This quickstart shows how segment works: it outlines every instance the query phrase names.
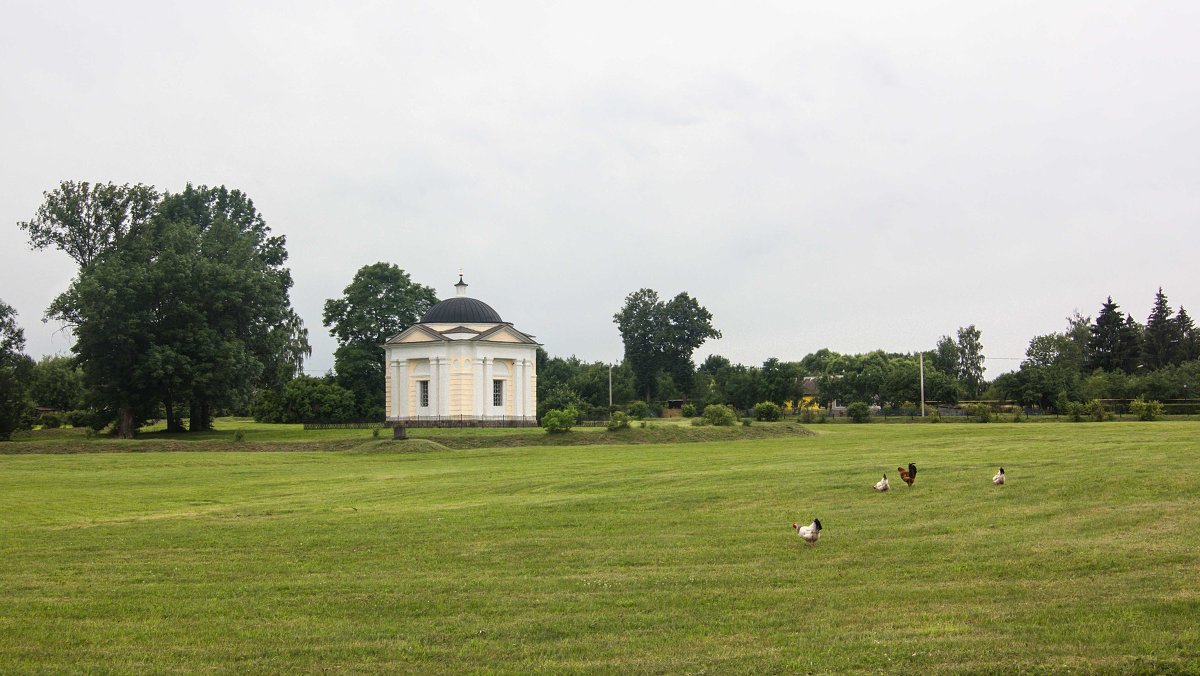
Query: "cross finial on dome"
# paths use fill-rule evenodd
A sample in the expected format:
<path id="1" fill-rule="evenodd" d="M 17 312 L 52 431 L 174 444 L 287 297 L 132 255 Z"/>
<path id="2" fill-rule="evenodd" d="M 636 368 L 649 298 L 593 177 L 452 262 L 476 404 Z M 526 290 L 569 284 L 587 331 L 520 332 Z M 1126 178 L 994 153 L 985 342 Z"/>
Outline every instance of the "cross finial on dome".
<path id="1" fill-rule="evenodd" d="M 456 295 L 459 297 L 465 297 L 468 284 L 463 281 L 463 272 L 461 268 L 459 270 L 459 274 L 460 280 L 455 284 L 456 290 Z"/>

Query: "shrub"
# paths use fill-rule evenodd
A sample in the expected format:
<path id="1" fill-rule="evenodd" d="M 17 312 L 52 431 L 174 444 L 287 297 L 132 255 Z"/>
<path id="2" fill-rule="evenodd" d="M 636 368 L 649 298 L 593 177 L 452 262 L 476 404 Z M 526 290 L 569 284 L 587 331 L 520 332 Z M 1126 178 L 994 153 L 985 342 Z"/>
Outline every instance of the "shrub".
<path id="1" fill-rule="evenodd" d="M 607 425 L 607 429 L 610 431 L 615 431 L 623 429 L 630 429 L 630 424 L 629 417 L 624 413 L 618 411 L 613 413 Z"/>
<path id="2" fill-rule="evenodd" d="M 965 412 L 969 415 L 975 418 L 978 422 L 987 423 L 991 421 L 991 408 L 985 404 L 968 404 L 963 407 Z"/>
<path id="3" fill-rule="evenodd" d="M 742 418 L 741 421 L 742 426 L 747 427 L 751 426 L 753 422 L 753 419 L 749 417 L 745 417 L 747 418 Z"/>
<path id="4" fill-rule="evenodd" d="M 691 419 L 691 426 L 703 426 L 707 424 L 703 417 L 696 417 Z"/>
<path id="5" fill-rule="evenodd" d="M 43 429 L 57 429 L 63 426 L 63 417 L 56 413 L 51 412 L 43 414 L 40 418 L 40 423 Z"/>
<path id="6" fill-rule="evenodd" d="M 282 391 L 267 389 L 260 391 L 252 409 L 253 417 L 257 422 L 274 423 L 296 423 L 312 420 L 336 421 L 355 417 L 355 400 L 352 392 L 328 380 L 306 376 L 299 376 L 286 384 Z"/>
<path id="7" fill-rule="evenodd" d="M 800 418 L 802 423 L 809 424 L 814 421 L 814 415 L 811 408 L 806 407 L 801 410 Z"/>
<path id="8" fill-rule="evenodd" d="M 549 433 L 566 433 L 575 424 L 577 413 L 574 409 L 569 408 L 565 409 L 556 409 L 548 411 L 543 415 L 542 426 Z"/>
<path id="9" fill-rule="evenodd" d="M 758 403 L 754 407 L 755 420 L 764 421 L 776 421 L 780 419 L 781 413 L 781 408 L 773 402 L 767 401 Z"/>
<path id="10" fill-rule="evenodd" d="M 1163 414 L 1163 404 L 1156 400 L 1145 400 L 1143 396 L 1139 396 L 1138 398 L 1131 401 L 1129 405 L 1129 409 L 1140 421 L 1154 421 Z"/>
<path id="11" fill-rule="evenodd" d="M 1107 416 L 1107 412 L 1102 402 L 1096 398 L 1088 402 L 1085 409 L 1086 413 L 1091 420 L 1098 422 L 1106 420 Z"/>
<path id="12" fill-rule="evenodd" d="M 738 418 L 732 408 L 728 406 L 720 404 L 713 404 L 706 406 L 702 417 L 706 423 L 717 426 L 730 426 L 734 425 Z"/>
<path id="13" fill-rule="evenodd" d="M 1012 422 L 1017 423 L 1023 422 L 1025 420 L 1025 416 L 1023 414 L 1022 409 L 1018 407 L 1014 410 Z"/>
<path id="14" fill-rule="evenodd" d="M 234 437 L 235 442 L 243 442 L 245 439 L 245 434 L 243 430 L 236 430 Z"/>
<path id="15" fill-rule="evenodd" d="M 685 403 L 682 408 L 682 413 L 683 417 L 688 418 L 692 418 L 697 415 L 697 411 L 695 405 L 691 403 Z"/>
<path id="16" fill-rule="evenodd" d="M 870 414 L 869 406 L 864 402 L 851 402 L 847 407 L 847 415 L 856 423 L 868 423 Z"/>
<path id="17" fill-rule="evenodd" d="M 626 408 L 629 416 L 636 420 L 643 420 L 649 413 L 649 405 L 644 401 L 636 400 L 629 403 Z"/>
<path id="18" fill-rule="evenodd" d="M 1085 414 L 1085 406 L 1080 402 L 1066 402 L 1060 410 L 1073 422 L 1082 422 Z"/>

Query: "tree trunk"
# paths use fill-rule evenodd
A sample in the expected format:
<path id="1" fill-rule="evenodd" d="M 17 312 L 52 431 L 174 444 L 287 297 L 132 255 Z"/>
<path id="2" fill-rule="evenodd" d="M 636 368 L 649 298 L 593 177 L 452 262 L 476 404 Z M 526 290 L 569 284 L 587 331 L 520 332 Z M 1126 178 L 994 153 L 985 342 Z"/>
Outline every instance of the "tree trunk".
<path id="1" fill-rule="evenodd" d="M 166 412 L 167 422 L 167 433 L 180 433 L 185 431 L 183 427 L 182 422 L 176 414 L 173 400 L 169 398 L 163 401 Z"/>
<path id="2" fill-rule="evenodd" d="M 117 437 L 123 439 L 132 439 L 134 435 L 133 422 L 133 412 L 128 406 L 122 406 L 119 411 L 118 432 Z"/>
<path id="3" fill-rule="evenodd" d="M 211 430 L 211 421 L 209 417 L 209 406 L 207 401 L 193 400 L 190 404 L 190 413 L 189 432 L 207 431 Z"/>

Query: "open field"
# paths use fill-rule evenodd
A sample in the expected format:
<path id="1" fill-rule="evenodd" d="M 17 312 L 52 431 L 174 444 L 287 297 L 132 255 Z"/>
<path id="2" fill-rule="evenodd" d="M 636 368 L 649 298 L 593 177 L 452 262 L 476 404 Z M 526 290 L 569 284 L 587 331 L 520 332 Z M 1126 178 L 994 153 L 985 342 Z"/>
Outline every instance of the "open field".
<path id="1" fill-rule="evenodd" d="M 817 434 L 676 444 L 497 448 L 396 453 L 407 446 L 363 437 L 344 452 L 242 453 L 0 454 L 0 672 L 236 671 L 605 672 L 914 672 L 1019 671 L 1200 672 L 1200 504 L 1194 479 L 1200 454 L 1200 425 L 1191 423 L 813 426 Z M 920 466 L 916 485 L 877 495 L 870 488 L 881 473 L 911 461 Z M 804 546 L 788 526 L 819 515 L 827 529 L 817 546 Z M 1011 483 L 993 488 L 989 478 L 1003 463 Z"/>

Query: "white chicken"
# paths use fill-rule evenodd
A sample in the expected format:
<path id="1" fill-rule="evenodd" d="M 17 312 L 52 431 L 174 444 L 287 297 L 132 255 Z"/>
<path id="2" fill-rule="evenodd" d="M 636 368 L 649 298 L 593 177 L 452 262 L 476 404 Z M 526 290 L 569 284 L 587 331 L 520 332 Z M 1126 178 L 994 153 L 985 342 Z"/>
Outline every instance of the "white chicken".
<path id="1" fill-rule="evenodd" d="M 881 492 L 885 492 L 890 489 L 890 485 L 885 473 L 882 479 L 874 485 L 874 490 Z"/>
<path id="2" fill-rule="evenodd" d="M 808 526 L 801 526 L 796 523 L 791 524 L 793 528 L 797 531 L 798 535 L 809 544 L 815 544 L 819 538 L 822 529 L 822 525 L 819 519 L 814 518 L 813 522 Z"/>
<path id="3" fill-rule="evenodd" d="M 996 475 L 992 479 L 993 485 L 1003 485 L 1005 482 L 1005 473 L 1003 467 L 1001 467 Z"/>

